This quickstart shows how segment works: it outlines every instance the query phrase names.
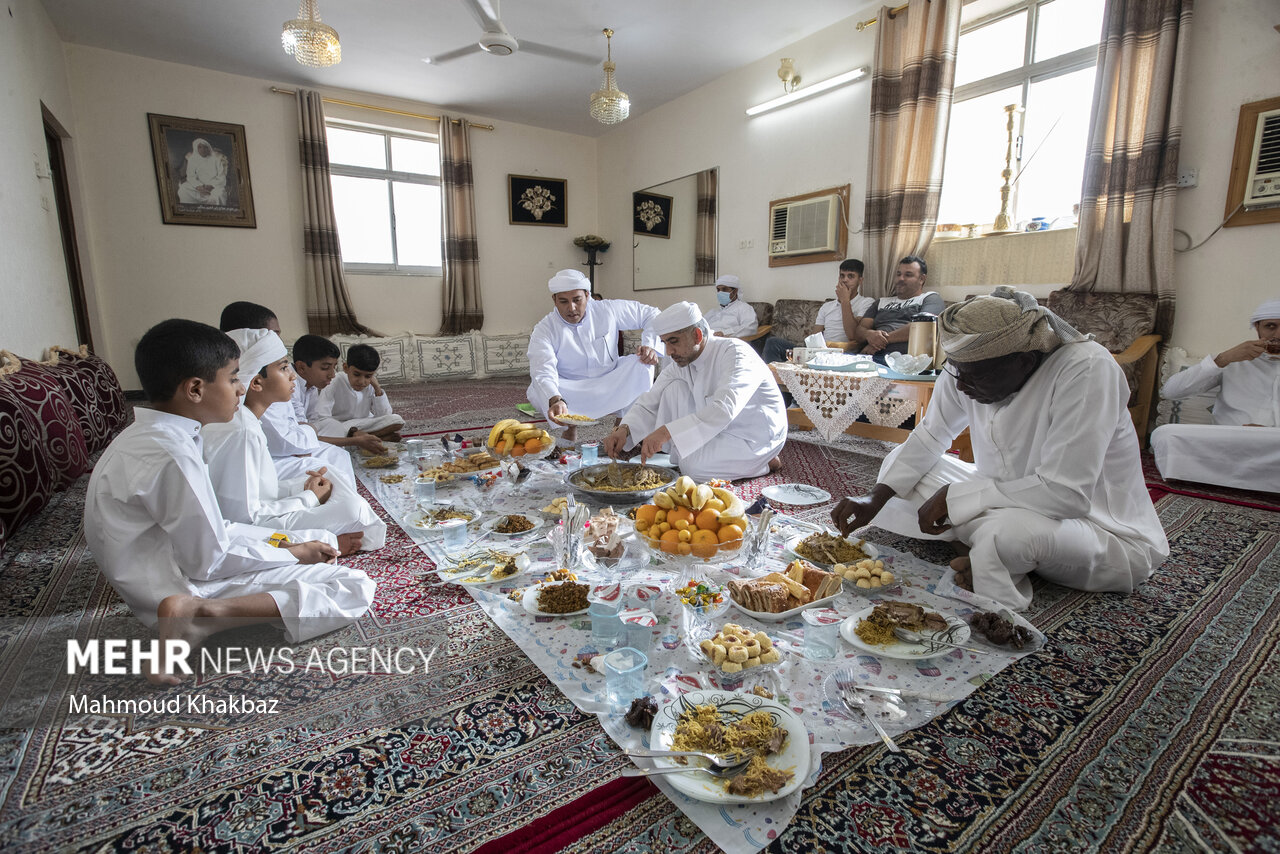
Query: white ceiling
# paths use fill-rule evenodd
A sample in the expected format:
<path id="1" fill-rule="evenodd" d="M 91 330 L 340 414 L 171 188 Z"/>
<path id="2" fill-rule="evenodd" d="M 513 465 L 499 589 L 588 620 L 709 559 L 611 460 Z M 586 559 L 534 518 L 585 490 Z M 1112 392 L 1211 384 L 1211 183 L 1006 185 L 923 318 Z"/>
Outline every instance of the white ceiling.
<path id="1" fill-rule="evenodd" d="M 283 22 L 296 16 L 298 0 L 41 0 L 64 41 L 290 84 L 353 90 L 410 99 L 464 113 L 595 136 L 609 129 L 587 116 L 588 97 L 603 79 L 600 67 L 520 52 L 505 58 L 477 52 L 437 67 L 422 60 L 476 42 L 482 27 L 461 0 L 318 0 L 323 21 L 338 30 L 342 45 L 342 63 L 327 69 L 306 69 L 284 53 L 279 39 Z M 605 58 L 604 26 L 614 28 L 613 50 L 618 86 L 630 96 L 634 117 L 847 17 L 867 4 L 838 0 L 511 0 L 501 6 L 501 19 L 512 36 Z"/>

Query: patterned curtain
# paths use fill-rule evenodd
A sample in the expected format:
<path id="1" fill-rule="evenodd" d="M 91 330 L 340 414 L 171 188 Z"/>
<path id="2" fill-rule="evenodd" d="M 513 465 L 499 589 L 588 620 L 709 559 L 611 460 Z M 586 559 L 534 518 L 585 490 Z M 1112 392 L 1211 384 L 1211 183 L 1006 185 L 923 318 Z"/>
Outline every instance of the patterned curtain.
<path id="1" fill-rule="evenodd" d="M 472 165 L 469 141 L 469 126 L 465 119 L 454 122 L 447 116 L 441 116 L 439 137 L 441 146 L 443 216 L 444 220 L 443 261 L 444 267 L 441 335 L 457 334 L 481 328 L 484 318 L 478 269 L 478 247 L 476 235 Z"/>
<path id="2" fill-rule="evenodd" d="M 718 169 L 712 168 L 697 173 L 697 216 L 695 240 L 695 285 L 713 285 L 716 278 L 717 254 L 717 205 Z"/>
<path id="3" fill-rule="evenodd" d="M 1098 59 L 1071 291 L 1154 294 L 1158 299 L 1155 332 L 1169 339 L 1174 315 L 1173 246 L 1175 193 L 1181 133 L 1181 104 L 1193 0 L 1108 0 Z"/>
<path id="4" fill-rule="evenodd" d="M 880 8 L 871 95 L 870 150 L 865 218 L 864 257 L 867 267 L 865 294 L 875 297 L 890 294 L 897 261 L 908 254 L 923 256 L 933 236 L 940 202 L 945 146 L 954 79 L 956 49 L 959 33 L 962 0 L 910 0 L 907 9 L 892 16 L 888 6 Z"/>
<path id="5" fill-rule="evenodd" d="M 299 89 L 297 93 L 299 128 L 300 159 L 303 175 L 304 201 L 304 261 L 306 285 L 306 308 L 308 331 L 316 335 L 351 334 L 377 335 L 357 321 L 346 284 L 333 205 L 325 121 L 322 99 L 317 91 Z"/>

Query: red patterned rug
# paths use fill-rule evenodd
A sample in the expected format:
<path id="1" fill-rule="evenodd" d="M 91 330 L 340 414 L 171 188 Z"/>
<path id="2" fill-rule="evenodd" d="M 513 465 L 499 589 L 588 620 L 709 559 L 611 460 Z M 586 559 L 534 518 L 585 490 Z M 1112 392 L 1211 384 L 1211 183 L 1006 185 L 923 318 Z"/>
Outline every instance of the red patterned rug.
<path id="1" fill-rule="evenodd" d="M 0 710 L 7 725 L 0 778 L 0 848 L 54 850 L 579 851 L 710 851 L 714 846 L 648 783 L 617 778 L 624 761 L 594 719 L 580 714 L 466 596 L 420 583 L 427 565 L 405 536 L 393 530 L 386 549 L 353 561 L 379 582 L 375 607 L 357 625 L 298 648 L 323 654 L 382 643 L 440 649 L 429 675 L 338 676 L 311 672 L 202 677 L 193 692 L 213 697 L 237 693 L 279 700 L 276 715 L 72 714 L 67 705 L 72 694 L 120 700 L 166 697 L 193 689 L 153 690 L 134 677 L 65 675 L 65 636 L 143 638 L 147 635 L 102 580 L 80 534 L 84 478 L 13 539 L 0 567 Z M 1168 493 L 1157 504 L 1174 549 L 1170 561 L 1134 597 L 1094 596 L 1039 584 L 1030 617 L 1051 639 L 1047 648 L 1007 669 L 951 712 L 904 737 L 902 755 L 867 746 L 826 757 L 824 773 L 771 851 L 1275 850 L 1280 842 L 1274 803 L 1280 803 L 1280 770 L 1273 730 L 1280 711 L 1280 516 L 1254 507 Z M 392 388 L 393 403 L 417 431 L 482 429 L 523 399 L 524 381 Z M 781 474 L 740 484 L 749 497 L 770 481 L 806 481 L 841 496 L 873 484 L 880 460 L 811 442 L 790 442 Z M 227 646 L 270 646 L 277 636 L 262 628 L 230 636 Z M 885 536 L 881 540 L 939 562 L 938 548 Z"/>

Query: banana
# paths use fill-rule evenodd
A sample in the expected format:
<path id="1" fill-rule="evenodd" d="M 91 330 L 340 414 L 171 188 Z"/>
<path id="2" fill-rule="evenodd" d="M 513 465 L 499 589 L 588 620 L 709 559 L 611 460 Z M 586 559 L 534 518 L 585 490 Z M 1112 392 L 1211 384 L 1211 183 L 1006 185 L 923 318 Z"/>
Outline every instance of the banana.
<path id="1" fill-rule="evenodd" d="M 745 532 L 748 528 L 748 522 L 744 516 L 731 517 L 723 513 L 718 518 L 719 523 L 723 526 L 732 524 L 737 526 Z"/>
<path id="2" fill-rule="evenodd" d="M 731 490 L 723 487 L 712 487 L 713 496 L 723 502 L 726 507 L 730 506 L 737 497 Z"/>
<path id="3" fill-rule="evenodd" d="M 513 419 L 508 418 L 500 421 L 492 427 L 487 443 L 488 447 L 496 447 L 499 437 L 510 425 L 520 423 Z"/>
<path id="4" fill-rule="evenodd" d="M 728 524 L 723 520 L 730 519 L 740 519 L 746 516 L 746 505 L 737 495 L 726 489 L 721 489 L 716 491 L 716 497 L 725 502 L 725 509 L 720 512 L 720 516 L 721 524 Z"/>
<path id="5" fill-rule="evenodd" d="M 541 431 L 537 429 L 527 429 L 519 432 L 516 436 L 516 442 L 524 442 L 533 438 L 539 438 Z"/>
<path id="6" fill-rule="evenodd" d="M 691 507 L 688 494 L 683 492 L 678 492 L 671 496 L 674 503 L 678 506 L 687 508 Z"/>
<path id="7" fill-rule="evenodd" d="M 705 484 L 699 484 L 696 488 L 691 499 L 691 507 L 695 510 L 701 510 L 714 495 L 710 487 Z"/>
<path id="8" fill-rule="evenodd" d="M 696 482 L 690 477 L 686 475 L 682 475 L 671 488 L 675 493 L 683 495 L 688 493 L 689 489 L 696 486 Z"/>
<path id="9" fill-rule="evenodd" d="M 671 496 L 664 491 L 658 491 L 654 497 L 654 503 L 660 508 L 666 510 L 674 509 L 675 504 Z"/>

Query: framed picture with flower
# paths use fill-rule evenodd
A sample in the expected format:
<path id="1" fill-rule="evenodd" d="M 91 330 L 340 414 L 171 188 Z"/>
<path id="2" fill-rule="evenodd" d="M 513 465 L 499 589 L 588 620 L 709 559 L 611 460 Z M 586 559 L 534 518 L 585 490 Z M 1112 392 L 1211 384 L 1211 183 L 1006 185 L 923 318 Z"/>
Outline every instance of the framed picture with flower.
<path id="1" fill-rule="evenodd" d="M 633 193 L 633 232 L 637 234 L 670 239 L 671 235 L 671 228 L 673 197 L 655 193 L 639 191 Z"/>
<path id="2" fill-rule="evenodd" d="M 509 223 L 515 225 L 554 226 L 567 227 L 567 179 L 561 179 L 509 174 Z"/>

